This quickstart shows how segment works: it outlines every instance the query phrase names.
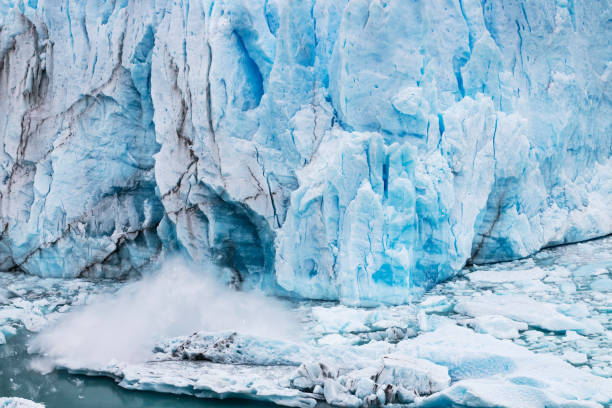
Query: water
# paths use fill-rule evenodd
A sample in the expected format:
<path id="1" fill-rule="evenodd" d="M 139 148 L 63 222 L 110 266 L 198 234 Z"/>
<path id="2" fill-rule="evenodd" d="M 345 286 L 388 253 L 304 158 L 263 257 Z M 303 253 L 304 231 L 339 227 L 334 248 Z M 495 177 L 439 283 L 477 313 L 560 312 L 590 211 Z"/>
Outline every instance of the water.
<path id="1" fill-rule="evenodd" d="M 32 359 L 37 357 L 27 354 L 26 345 L 31 335 L 22 328 L 17 334 L 7 339 L 7 344 L 0 346 L 0 396 L 21 397 L 45 404 L 47 408 L 68 408 L 72 407 L 87 408 L 119 408 L 123 407 L 134 408 L 144 407 L 149 408 L 257 408 L 272 407 L 276 405 L 267 403 L 242 400 L 215 400 L 150 392 L 130 391 L 117 386 L 112 379 L 103 377 L 92 377 L 70 374 L 65 371 L 56 371 L 43 375 L 29 367 Z"/>

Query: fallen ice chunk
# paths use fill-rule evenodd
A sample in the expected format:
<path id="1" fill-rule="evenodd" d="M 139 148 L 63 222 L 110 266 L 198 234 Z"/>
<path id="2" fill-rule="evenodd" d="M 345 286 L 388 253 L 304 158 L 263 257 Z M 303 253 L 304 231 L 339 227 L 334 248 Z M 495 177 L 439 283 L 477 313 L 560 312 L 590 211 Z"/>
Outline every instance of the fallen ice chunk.
<path id="1" fill-rule="evenodd" d="M 412 357 L 399 353 L 394 353 L 383 358 L 384 366 L 380 374 L 377 379 L 377 383 L 382 384 L 388 384 L 401 389 L 403 394 L 428 395 L 440 391 L 445 388 L 450 384 L 450 379 L 447 368 L 427 360 Z"/>
<path id="2" fill-rule="evenodd" d="M 213 334 L 201 332 L 189 336 L 179 337 L 156 346 L 155 351 L 165 353 L 184 360 L 209 361 L 214 363 L 260 365 L 285 365 L 296 366 L 300 365 L 305 355 L 312 354 L 306 346 L 294 343 L 248 335 L 241 335 L 235 332 L 213 333 Z"/>
<path id="3" fill-rule="evenodd" d="M 471 327 L 478 333 L 487 333 L 499 339 L 511 339 L 519 337 L 519 331 L 527 330 L 528 326 L 526 323 L 514 321 L 503 316 L 495 315 L 482 315 L 484 316 L 479 316 L 471 320 L 468 324 Z"/>
<path id="4" fill-rule="evenodd" d="M 561 331 L 572 330 L 582 333 L 602 333 L 604 329 L 600 323 L 592 319 L 584 319 L 576 320 L 559 312 L 560 306 L 544 302 L 539 302 L 525 295 L 483 295 L 483 296 L 460 300 L 453 308 L 456 312 L 474 317 L 489 315 L 500 315 L 510 319 L 526 323 L 531 326 L 551 331 Z"/>
<path id="5" fill-rule="evenodd" d="M 26 399 L 14 397 L 4 397 L 0 399 L 0 408 L 44 408 L 44 404 L 36 403 Z"/>
<path id="6" fill-rule="evenodd" d="M 577 277 L 596 276 L 604 274 L 608 272 L 606 267 L 606 263 L 602 264 L 596 264 L 588 263 L 590 264 L 583 265 L 577 268 L 573 271 L 573 275 Z"/>
<path id="7" fill-rule="evenodd" d="M 590 286 L 592 290 L 596 291 L 605 292 L 612 292 L 612 279 L 606 277 L 602 277 L 593 281 Z"/>
<path id="8" fill-rule="evenodd" d="M 499 270 L 493 269 L 476 271 L 468 274 L 466 276 L 470 281 L 475 282 L 482 281 L 480 282 L 499 283 L 514 282 L 530 280 L 540 280 L 547 276 L 547 272 L 538 267 L 534 267 L 534 268 L 522 270 Z"/>
<path id="9" fill-rule="evenodd" d="M 376 403 L 380 405 L 395 403 L 412 403 L 418 395 L 428 395 L 446 388 L 451 383 L 447 368 L 428 361 L 400 353 L 392 353 L 381 358 L 368 360 L 367 367 L 351 370 L 340 376 L 340 370 L 323 363 L 307 363 L 300 366 L 289 380 L 291 387 L 308 392 L 322 391 L 326 402 L 332 405 L 347 407 L 361 406 Z"/>
<path id="10" fill-rule="evenodd" d="M 307 362 L 309 363 L 304 363 L 288 378 L 289 386 L 305 391 L 312 390 L 315 386 L 323 387 L 325 379 L 330 378 L 337 378 L 339 371 L 335 368 L 321 362 Z"/>
<path id="11" fill-rule="evenodd" d="M 336 381 L 337 380 L 327 378 L 324 382 L 324 393 L 325 399 L 329 404 L 340 407 L 358 407 L 362 406 L 362 400 L 353 395 L 349 393 L 347 389 Z"/>
<path id="12" fill-rule="evenodd" d="M 574 365 L 578 365 L 585 364 L 588 360 L 586 354 L 577 352 L 576 351 L 568 350 L 563 353 L 562 358 L 570 363 Z"/>
<path id="13" fill-rule="evenodd" d="M 413 339 L 401 341 L 397 347 L 398 351 L 409 353 L 447 367 L 451 378 L 456 381 L 451 387 L 417 403 L 422 406 L 433 407 L 449 405 L 519 407 L 599 406 L 597 402 L 607 404 L 612 398 L 612 381 L 598 377 L 570 365 L 557 356 L 549 354 L 536 354 L 507 340 L 498 340 L 489 335 L 476 333 L 468 329 L 453 325 L 447 325 Z"/>
<path id="14" fill-rule="evenodd" d="M 343 383 L 347 389 L 349 389 L 354 395 L 363 400 L 365 400 L 370 397 L 375 396 L 378 386 L 375 381 L 378 377 L 382 369 L 382 362 L 378 362 L 378 363 L 362 369 L 350 371 L 350 372 L 343 376 Z"/>
<path id="15" fill-rule="evenodd" d="M 593 368 L 592 370 L 593 374 L 603 377 L 610 378 L 612 378 L 612 366 L 608 365 L 606 366 L 598 366 Z"/>
<path id="16" fill-rule="evenodd" d="M 334 334 L 329 334 L 324 336 L 316 341 L 320 345 L 331 345 L 352 344 L 356 344 L 360 339 L 358 336 L 350 334 L 348 335 L 343 335 L 336 333 L 332 333 Z"/>
<path id="17" fill-rule="evenodd" d="M 317 306 L 312 308 L 312 315 L 321 325 L 323 333 L 352 333 L 365 332 L 369 330 L 365 323 L 370 315 L 369 311 L 362 309 L 350 308 L 345 306 L 327 307 L 321 307 Z"/>
<path id="18" fill-rule="evenodd" d="M 452 303 L 448 301 L 447 296 L 426 296 L 423 300 L 419 305 L 419 307 L 427 312 L 446 312 L 452 308 Z"/>
<path id="19" fill-rule="evenodd" d="M 585 337 L 571 330 L 566 332 L 565 337 L 566 341 L 570 341 L 583 340 Z"/>
<path id="20" fill-rule="evenodd" d="M 128 365 L 123 371 L 120 386 L 129 389 L 186 394 L 202 397 L 228 398 L 238 396 L 249 399 L 270 401 L 280 405 L 304 408 L 310 408 L 317 405 L 313 395 L 295 389 L 284 387 L 279 384 L 279 379 L 287 376 L 295 368 L 288 366 L 254 366 L 219 364 L 204 362 L 180 361 L 161 361 L 139 364 Z"/>
<path id="21" fill-rule="evenodd" d="M 442 392 L 434 395 L 421 401 L 417 406 L 422 407 L 436 407 L 452 405 L 482 407 L 527 408 L 556 407 L 601 407 L 598 403 L 586 401 L 576 401 L 559 397 L 528 384 L 501 384 L 497 381 L 484 379 L 461 380 Z"/>

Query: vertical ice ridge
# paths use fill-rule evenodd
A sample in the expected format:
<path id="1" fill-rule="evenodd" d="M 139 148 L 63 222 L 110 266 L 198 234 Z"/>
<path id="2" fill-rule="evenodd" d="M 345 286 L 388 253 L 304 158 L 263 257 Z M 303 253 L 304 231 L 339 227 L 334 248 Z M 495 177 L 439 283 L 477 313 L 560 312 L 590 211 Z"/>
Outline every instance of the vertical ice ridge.
<path id="1" fill-rule="evenodd" d="M 1 226 L 0 266 L 12 267 L 34 251 L 25 269 L 43 275 L 75 276 L 87 265 L 87 274 L 118 275 L 148 265 L 150 260 L 179 248 L 195 259 L 215 258 L 246 286 L 280 289 L 277 284 L 298 295 L 353 303 L 402 302 L 454 273 L 467 262 L 487 262 L 526 256 L 547 245 L 591 238 L 612 232 L 609 196 L 611 105 L 608 97 L 612 55 L 606 2 L 503 2 L 496 0 L 421 1 L 373 0 L 286 2 L 272 0 L 238 1 L 52 2 L 43 0 L 0 7 L 0 113 Z"/>

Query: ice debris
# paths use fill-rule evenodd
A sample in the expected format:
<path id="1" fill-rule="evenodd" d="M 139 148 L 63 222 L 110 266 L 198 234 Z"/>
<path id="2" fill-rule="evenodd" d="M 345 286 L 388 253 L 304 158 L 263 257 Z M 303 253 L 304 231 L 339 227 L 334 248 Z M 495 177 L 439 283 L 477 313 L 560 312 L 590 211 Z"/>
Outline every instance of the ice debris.
<path id="1" fill-rule="evenodd" d="M 44 408 L 45 405 L 31 401 L 26 399 L 15 397 L 0 397 L 0 408 Z"/>

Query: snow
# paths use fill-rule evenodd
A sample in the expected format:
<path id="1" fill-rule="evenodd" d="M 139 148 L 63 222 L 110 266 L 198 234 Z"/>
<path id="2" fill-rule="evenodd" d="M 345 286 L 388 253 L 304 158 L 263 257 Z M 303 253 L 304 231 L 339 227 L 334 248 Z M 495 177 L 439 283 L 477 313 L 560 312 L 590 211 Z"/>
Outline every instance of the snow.
<path id="1" fill-rule="evenodd" d="M 522 258 L 546 246 L 600 237 L 612 232 L 610 135 L 612 108 L 608 85 L 612 74 L 606 3 L 552 1 L 546 8 L 533 2 L 326 0 L 291 2 L 259 0 L 211 1 L 130 0 L 104 3 L 11 0 L 0 3 L 0 172 L 2 196 L 0 270 L 17 269 L 44 277 L 122 277 L 156 270 L 168 255 L 181 252 L 197 263 L 215 262 L 224 269 L 225 280 L 244 289 L 262 289 L 269 293 L 366 306 L 405 303 L 459 272 L 465 264 Z M 524 272 L 526 286 L 539 280 L 538 271 Z M 501 272 L 485 277 L 494 281 L 514 279 Z M 609 280 L 594 282 L 595 288 L 609 289 Z"/>

